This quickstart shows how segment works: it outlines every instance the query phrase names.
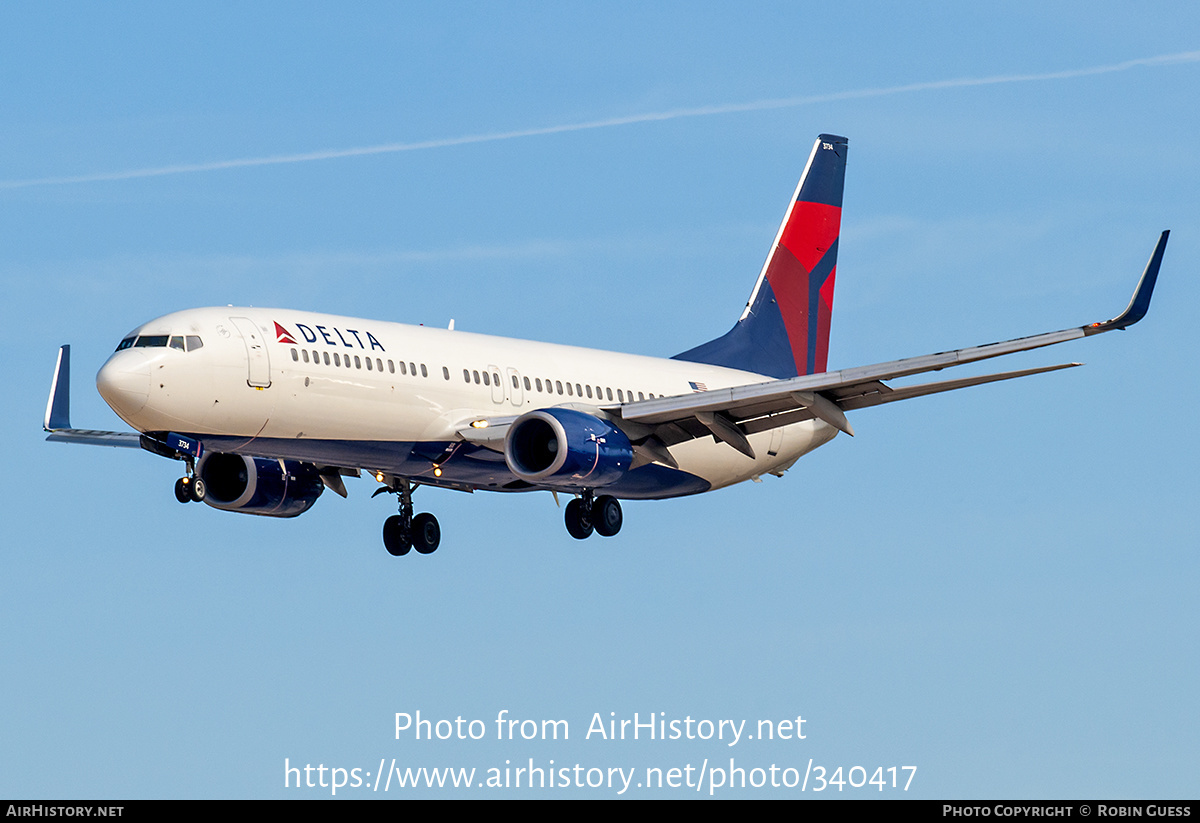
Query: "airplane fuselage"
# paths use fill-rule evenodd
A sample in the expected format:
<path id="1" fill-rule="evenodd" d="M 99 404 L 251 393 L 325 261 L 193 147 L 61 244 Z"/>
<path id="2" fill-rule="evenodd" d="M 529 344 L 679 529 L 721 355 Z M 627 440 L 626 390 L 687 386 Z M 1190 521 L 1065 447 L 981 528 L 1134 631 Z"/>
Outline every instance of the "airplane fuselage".
<path id="1" fill-rule="evenodd" d="M 538 408 L 568 407 L 607 419 L 624 402 L 758 383 L 771 379 L 751 372 L 703 364 L 489 336 L 458 331 L 278 309 L 224 307 L 189 310 L 159 317 L 133 330 L 96 376 L 101 394 L 129 425 L 141 432 L 176 432 L 200 439 L 207 450 L 309 462 L 402 476 L 430 484 L 507 491 L 531 489 L 512 474 L 501 451 L 465 442 L 458 432 L 476 421 L 515 417 Z M 671 446 L 678 468 L 655 463 L 638 467 L 604 490 L 622 498 L 662 498 L 700 492 L 786 469 L 801 456 L 835 437 L 837 430 L 819 420 L 808 420 L 750 435 L 754 459 L 707 437 Z"/>

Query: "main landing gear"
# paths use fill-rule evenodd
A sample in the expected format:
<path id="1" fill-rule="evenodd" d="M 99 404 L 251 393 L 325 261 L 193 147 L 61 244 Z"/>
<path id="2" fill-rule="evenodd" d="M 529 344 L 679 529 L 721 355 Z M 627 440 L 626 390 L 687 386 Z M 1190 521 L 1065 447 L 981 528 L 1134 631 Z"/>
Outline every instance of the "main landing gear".
<path id="1" fill-rule="evenodd" d="M 375 493 L 388 492 L 397 494 L 399 499 L 399 513 L 386 519 L 383 528 L 383 540 L 385 547 L 390 554 L 397 557 L 405 555 L 414 547 L 420 554 L 430 554 L 436 550 L 440 543 L 440 527 L 435 516 L 429 513 L 421 513 L 414 516 L 411 496 L 414 488 L 407 479 L 397 478 L 390 487 L 380 489 Z"/>
<path id="2" fill-rule="evenodd" d="M 620 530 L 623 523 L 623 516 L 619 502 L 613 497 L 604 495 L 594 499 L 592 490 L 584 490 L 581 496 L 572 500 L 567 504 L 565 512 L 565 522 L 567 530 L 572 537 L 582 540 L 590 536 L 594 531 L 602 536 L 609 537 L 616 535 Z"/>
<path id="3" fill-rule="evenodd" d="M 193 460 L 187 459 L 187 475 L 177 480 L 174 489 L 176 498 L 180 503 L 197 502 L 203 502 L 207 491 L 205 481 L 195 474 Z"/>

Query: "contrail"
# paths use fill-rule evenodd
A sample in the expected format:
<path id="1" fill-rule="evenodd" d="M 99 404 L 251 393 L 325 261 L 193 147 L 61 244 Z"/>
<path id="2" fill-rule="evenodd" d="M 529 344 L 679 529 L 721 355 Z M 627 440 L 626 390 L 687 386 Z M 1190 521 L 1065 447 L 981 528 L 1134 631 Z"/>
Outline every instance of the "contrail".
<path id="1" fill-rule="evenodd" d="M 1113 64 L 1049 72 L 971 77 L 913 83 L 903 85 L 842 91 L 824 94 L 675 109 L 559 125 L 409 142 L 390 143 L 358 147 L 154 167 L 83 175 L 0 181 L 0 189 L 112 181 L 231 169 L 433 149 L 685 118 L 787 108 L 853 99 L 860 99 L 935 90 L 1076 78 L 1125 71 L 1133 68 L 1165 66 L 1200 62 L 1200 50 L 1133 59 Z"/>

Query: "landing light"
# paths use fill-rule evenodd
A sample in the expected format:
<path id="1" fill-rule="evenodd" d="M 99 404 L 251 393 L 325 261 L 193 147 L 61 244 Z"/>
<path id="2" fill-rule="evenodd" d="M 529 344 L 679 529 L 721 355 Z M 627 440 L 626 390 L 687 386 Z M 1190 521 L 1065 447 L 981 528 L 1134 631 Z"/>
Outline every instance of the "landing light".
<path id="1" fill-rule="evenodd" d="M 469 425 L 473 428 L 480 429 L 488 427 L 488 420 L 476 420 Z"/>
<path id="2" fill-rule="evenodd" d="M 440 477 L 442 474 L 440 467 L 436 466 L 434 468 L 434 472 L 433 472 L 435 477 Z"/>
<path id="3" fill-rule="evenodd" d="M 384 482 L 384 476 L 382 472 L 377 471 L 375 474 L 375 479 L 380 483 Z"/>

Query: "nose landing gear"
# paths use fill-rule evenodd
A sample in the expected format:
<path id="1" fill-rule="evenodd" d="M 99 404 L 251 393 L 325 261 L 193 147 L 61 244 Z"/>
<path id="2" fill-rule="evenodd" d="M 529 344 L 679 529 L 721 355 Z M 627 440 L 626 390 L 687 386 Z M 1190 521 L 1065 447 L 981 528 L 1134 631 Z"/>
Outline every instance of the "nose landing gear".
<path id="1" fill-rule="evenodd" d="M 180 503 L 197 502 L 203 502 L 207 491 L 205 481 L 195 474 L 194 462 L 189 458 L 186 462 L 187 468 L 187 474 L 177 480 L 174 489 L 176 498 Z"/>

